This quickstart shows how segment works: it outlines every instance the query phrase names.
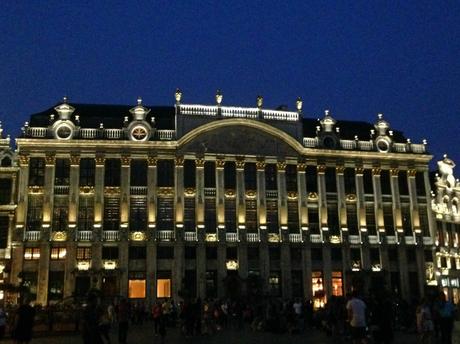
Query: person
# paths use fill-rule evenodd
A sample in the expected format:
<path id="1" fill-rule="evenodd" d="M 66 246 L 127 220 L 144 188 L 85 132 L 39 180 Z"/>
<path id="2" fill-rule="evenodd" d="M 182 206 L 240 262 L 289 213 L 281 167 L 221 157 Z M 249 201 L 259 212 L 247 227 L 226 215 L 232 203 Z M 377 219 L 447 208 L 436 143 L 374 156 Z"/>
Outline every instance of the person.
<path id="1" fill-rule="evenodd" d="M 439 312 L 440 320 L 441 344 L 452 344 L 452 334 L 455 314 L 456 310 L 454 305 L 450 301 L 446 299 L 446 295 L 441 291 L 440 296 Z"/>
<path id="2" fill-rule="evenodd" d="M 98 300 L 96 295 L 90 294 L 87 299 L 87 304 L 83 311 L 83 319 L 82 332 L 83 340 L 84 344 L 103 344 L 99 331 L 98 322 L 99 318 L 98 305 Z"/>
<path id="3" fill-rule="evenodd" d="M 152 312 L 153 319 L 154 323 L 154 331 L 156 337 L 159 333 L 160 318 L 163 312 L 161 304 L 158 302 L 156 302 L 153 307 Z"/>
<path id="4" fill-rule="evenodd" d="M 118 307 L 118 327 L 119 325 L 118 334 L 118 340 L 120 344 L 126 344 L 127 340 L 128 329 L 129 319 L 129 305 L 126 299 L 122 298 Z"/>
<path id="5" fill-rule="evenodd" d="M 431 343 L 431 339 L 434 331 L 434 325 L 431 312 L 430 307 L 426 299 L 424 297 L 416 311 L 417 331 L 419 334 L 421 344 L 422 343 L 427 343 L 427 344 Z"/>
<path id="6" fill-rule="evenodd" d="M 347 302 L 346 308 L 348 313 L 348 317 L 350 325 L 351 335 L 354 344 L 363 343 L 363 344 L 367 343 L 366 334 L 366 305 L 363 300 L 358 297 L 359 293 L 355 289 L 352 293 L 352 298 Z"/>
<path id="7" fill-rule="evenodd" d="M 101 313 L 99 319 L 98 325 L 100 334 L 105 343 L 109 344 L 111 343 L 110 336 L 109 331 L 110 333 L 111 321 L 111 316 L 109 312 L 109 307 L 105 308 Z"/>
<path id="8" fill-rule="evenodd" d="M 32 338 L 32 331 L 34 323 L 35 309 L 29 304 L 26 299 L 23 304 L 18 308 L 15 318 L 15 322 L 14 327 L 12 338 L 18 343 L 29 343 Z"/>
<path id="9" fill-rule="evenodd" d="M 160 317 L 159 322 L 159 333 L 161 338 L 161 342 L 162 344 L 165 343 L 166 333 L 166 325 L 167 320 L 165 315 L 163 313 Z"/>

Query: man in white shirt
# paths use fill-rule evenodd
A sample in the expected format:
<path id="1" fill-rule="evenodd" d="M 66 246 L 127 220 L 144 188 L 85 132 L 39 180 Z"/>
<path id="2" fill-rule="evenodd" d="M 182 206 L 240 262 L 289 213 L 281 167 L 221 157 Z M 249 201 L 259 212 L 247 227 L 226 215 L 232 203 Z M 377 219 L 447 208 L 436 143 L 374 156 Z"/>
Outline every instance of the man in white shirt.
<path id="1" fill-rule="evenodd" d="M 359 344 L 360 343 L 364 344 L 367 343 L 366 336 L 366 304 L 359 298 L 356 290 L 352 292 L 352 298 L 348 302 L 346 306 L 348 313 L 348 317 L 350 324 L 353 343 Z"/>

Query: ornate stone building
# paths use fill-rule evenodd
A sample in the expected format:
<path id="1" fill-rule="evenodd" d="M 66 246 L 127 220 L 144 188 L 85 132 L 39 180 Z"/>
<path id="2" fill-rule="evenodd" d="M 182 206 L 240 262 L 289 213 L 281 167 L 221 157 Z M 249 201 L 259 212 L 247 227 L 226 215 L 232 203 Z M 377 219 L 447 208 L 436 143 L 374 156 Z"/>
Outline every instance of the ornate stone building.
<path id="1" fill-rule="evenodd" d="M 453 170 L 456 164 L 445 155 L 443 160 L 437 162 L 439 173 L 435 177 L 435 183 L 432 203 L 432 207 L 436 220 L 435 253 L 435 262 L 428 266 L 428 273 L 432 275 L 433 284 L 440 286 L 446 295 L 456 303 L 460 302 L 460 252 L 459 248 L 460 240 L 460 213 L 459 209 L 460 191 L 460 181 L 454 177 Z"/>
<path id="2" fill-rule="evenodd" d="M 89 288 L 100 288 L 107 297 L 120 295 L 152 301 L 156 298 L 186 296 L 217 297 L 241 295 L 264 295 L 312 298 L 319 307 L 332 295 L 342 295 L 358 282 L 366 291 L 383 285 L 406 298 L 424 294 L 426 263 L 432 263 L 433 229 L 428 167 L 431 156 L 426 151 L 426 144 L 413 144 L 379 115 L 375 124 L 353 121 L 336 121 L 328 111 L 319 121 L 302 117 L 302 101 L 298 98 L 295 111 L 263 109 L 263 98 L 258 96 L 255 108 L 223 106 L 221 92 L 216 93 L 216 105 L 183 104 L 181 91 L 176 91 L 174 107 L 145 107 L 139 98 L 137 106 L 71 105 L 66 101 L 52 109 L 32 115 L 17 143 L 19 165 L 17 207 L 13 233 L 11 282 L 17 284 L 19 275 L 41 304 L 75 295 L 84 295 Z"/>

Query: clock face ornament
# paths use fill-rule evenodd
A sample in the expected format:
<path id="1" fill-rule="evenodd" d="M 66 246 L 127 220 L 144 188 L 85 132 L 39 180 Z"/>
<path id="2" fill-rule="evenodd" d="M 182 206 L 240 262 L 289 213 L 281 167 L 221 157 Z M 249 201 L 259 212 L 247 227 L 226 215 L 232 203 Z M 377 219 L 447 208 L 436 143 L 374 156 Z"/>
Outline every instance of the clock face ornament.
<path id="1" fill-rule="evenodd" d="M 148 133 L 146 129 L 142 126 L 135 126 L 131 131 L 131 136 L 133 140 L 139 141 L 143 141 L 147 139 L 148 137 Z"/>
<path id="2" fill-rule="evenodd" d="M 73 132 L 72 128 L 67 125 L 62 125 L 57 128 L 56 133 L 57 138 L 62 139 L 70 139 L 73 133 Z"/>

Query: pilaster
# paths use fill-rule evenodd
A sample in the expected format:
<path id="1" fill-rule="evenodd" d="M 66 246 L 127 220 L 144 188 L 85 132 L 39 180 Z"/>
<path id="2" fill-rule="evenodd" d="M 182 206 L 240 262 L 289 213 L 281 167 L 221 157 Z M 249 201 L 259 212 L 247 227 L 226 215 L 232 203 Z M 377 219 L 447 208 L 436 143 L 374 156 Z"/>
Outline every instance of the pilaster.
<path id="1" fill-rule="evenodd" d="M 120 219 L 121 227 L 124 231 L 128 226 L 129 222 L 130 200 L 130 167 L 131 159 L 129 156 L 123 155 L 121 158 L 121 177 L 120 200 Z"/>
<path id="2" fill-rule="evenodd" d="M 318 191 L 318 212 L 321 230 L 321 234 L 323 234 L 322 228 L 327 228 L 328 224 L 327 213 L 327 207 L 326 186 L 325 177 L 326 165 L 317 165 Z"/>
<path id="3" fill-rule="evenodd" d="M 50 251 L 49 242 L 44 241 L 40 243 L 40 255 L 38 268 L 37 287 L 37 302 L 43 306 L 47 305 L 48 299 L 48 285 L 49 271 Z"/>
<path id="4" fill-rule="evenodd" d="M 286 164 L 283 160 L 277 163 L 277 177 L 278 199 L 278 210 L 279 222 L 280 226 L 283 230 L 287 230 L 287 199 L 286 178 L 286 174 L 285 172 L 286 168 Z"/>
<path id="5" fill-rule="evenodd" d="M 43 214 L 43 228 L 50 228 L 52 220 L 53 209 L 54 197 L 54 189 L 55 167 L 55 156 L 51 154 L 47 154 L 45 158 L 45 174 L 44 191 Z"/>
<path id="6" fill-rule="evenodd" d="M 80 156 L 76 155 L 71 155 L 70 160 L 70 173 L 69 180 L 70 178 L 69 189 L 69 227 L 76 227 L 78 216 L 79 194 L 79 185 L 80 163 Z"/>
<path id="7" fill-rule="evenodd" d="M 22 154 L 19 157 L 19 170 L 18 193 L 18 202 L 16 210 L 16 226 L 19 228 L 24 228 L 26 220 L 27 209 L 28 195 L 28 190 L 29 168 L 29 156 Z"/>
<path id="8" fill-rule="evenodd" d="M 96 228 L 100 228 L 102 226 L 103 218 L 104 196 L 104 183 L 105 163 L 105 159 L 103 155 L 97 154 L 95 160 L 96 164 L 95 165 L 95 188 L 94 211 L 94 223 Z"/>
<path id="9" fill-rule="evenodd" d="M 299 223 L 302 230 L 308 229 L 308 210 L 307 201 L 306 178 L 306 164 L 303 162 L 299 162 L 297 166 L 297 181 L 298 197 L 299 219 Z"/>
<path id="10" fill-rule="evenodd" d="M 147 160 L 148 160 L 148 173 L 147 178 L 149 187 L 147 188 L 148 218 L 148 225 L 149 229 L 155 228 L 156 222 L 156 214 L 157 194 L 156 190 L 157 180 L 157 159 L 153 156 L 149 156 Z"/>

